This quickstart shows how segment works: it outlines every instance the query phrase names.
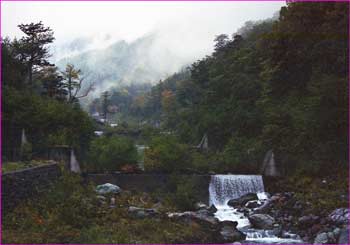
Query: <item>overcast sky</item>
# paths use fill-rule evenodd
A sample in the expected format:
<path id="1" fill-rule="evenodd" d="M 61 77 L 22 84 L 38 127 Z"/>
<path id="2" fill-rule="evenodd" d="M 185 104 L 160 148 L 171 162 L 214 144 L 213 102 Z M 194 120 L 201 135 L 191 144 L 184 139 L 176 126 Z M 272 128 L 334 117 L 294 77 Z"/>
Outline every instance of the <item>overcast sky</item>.
<path id="1" fill-rule="evenodd" d="M 18 37 L 22 36 L 17 24 L 43 21 L 44 25 L 49 26 L 53 29 L 56 37 L 55 45 L 61 45 L 79 37 L 94 37 L 98 42 L 93 45 L 103 46 L 103 40 L 109 42 L 120 39 L 131 41 L 150 32 L 161 32 L 166 38 L 167 45 L 177 47 L 182 46 L 191 47 L 201 54 L 212 50 L 214 36 L 223 33 L 232 34 L 248 20 L 259 20 L 269 18 L 283 6 L 285 2 L 210 2 L 66 2 L 15 2 L 7 1 L 2 3 L 1 28 L 2 36 Z"/>

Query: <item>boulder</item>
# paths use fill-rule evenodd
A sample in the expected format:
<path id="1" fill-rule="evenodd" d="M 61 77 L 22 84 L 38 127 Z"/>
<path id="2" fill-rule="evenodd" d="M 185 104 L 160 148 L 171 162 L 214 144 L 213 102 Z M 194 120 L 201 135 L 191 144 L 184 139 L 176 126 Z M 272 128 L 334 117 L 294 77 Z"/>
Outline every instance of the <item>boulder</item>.
<path id="1" fill-rule="evenodd" d="M 227 205 L 228 205 L 232 207 L 237 207 L 241 206 L 241 204 L 239 200 L 237 199 L 232 199 L 228 201 Z"/>
<path id="2" fill-rule="evenodd" d="M 349 237 L 349 228 L 344 228 L 340 230 L 339 238 L 337 243 L 340 244 L 350 244 Z"/>
<path id="3" fill-rule="evenodd" d="M 256 208 L 254 211 L 254 213 L 264 213 L 268 212 L 271 207 L 273 206 L 273 202 L 272 199 L 269 199 L 265 201 L 261 206 Z"/>
<path id="4" fill-rule="evenodd" d="M 339 237 L 341 232 L 341 229 L 339 228 L 335 228 L 333 231 L 334 235 L 337 237 Z"/>
<path id="5" fill-rule="evenodd" d="M 313 227 L 311 226 L 316 223 L 321 219 L 318 216 L 310 215 L 306 215 L 308 216 L 303 216 L 298 219 L 298 225 L 300 228 L 304 228 Z"/>
<path id="6" fill-rule="evenodd" d="M 113 196 L 110 201 L 110 207 L 115 207 L 116 203 L 116 200 Z"/>
<path id="7" fill-rule="evenodd" d="M 220 230 L 220 234 L 222 238 L 223 242 L 234 242 L 244 240 L 246 237 L 246 235 L 242 232 L 238 230 L 237 229 L 230 226 L 223 226 Z"/>
<path id="8" fill-rule="evenodd" d="M 259 202 L 256 200 L 252 200 L 254 201 L 249 201 L 245 204 L 245 208 L 246 207 L 251 209 L 259 207 Z"/>
<path id="9" fill-rule="evenodd" d="M 129 214 L 130 214 L 135 217 L 138 218 L 154 217 L 160 214 L 159 213 L 157 210 L 153 209 L 140 208 L 138 207 L 130 206 L 128 209 Z"/>
<path id="10" fill-rule="evenodd" d="M 272 229 L 275 222 L 275 219 L 269 215 L 265 214 L 252 214 L 254 215 L 250 215 L 248 218 L 252 226 L 253 227 L 259 229 Z"/>
<path id="11" fill-rule="evenodd" d="M 340 209 L 335 209 L 329 216 L 330 220 L 334 223 L 338 225 L 347 224 L 349 222 L 350 218 L 350 213 L 348 208 L 338 208 Z"/>
<path id="12" fill-rule="evenodd" d="M 217 208 L 213 205 L 211 205 L 208 209 L 209 212 L 213 214 L 217 212 Z"/>
<path id="13" fill-rule="evenodd" d="M 337 238 L 341 232 L 335 229 L 334 231 L 324 232 L 319 233 L 314 240 L 314 244 L 333 244 L 337 242 Z M 348 238 L 346 234 L 345 238 L 347 238 L 343 241 L 340 241 L 340 239 L 338 239 L 339 243 L 349 244 L 348 243 Z"/>
<path id="14" fill-rule="evenodd" d="M 190 222 L 194 221 L 202 225 L 209 226 L 217 226 L 219 222 L 219 220 L 211 215 L 208 210 L 201 210 L 200 212 L 196 212 L 188 211 L 180 213 L 167 213 L 168 217 L 171 219 L 175 219 L 182 220 L 182 221 L 190 223 Z"/>
<path id="15" fill-rule="evenodd" d="M 314 244 L 327 244 L 328 242 L 328 238 L 327 233 L 323 232 L 321 233 L 319 233 L 314 240 Z"/>
<path id="16" fill-rule="evenodd" d="M 155 203 L 152 207 L 153 209 L 158 210 L 163 208 L 163 206 L 161 202 L 159 202 Z"/>
<path id="17" fill-rule="evenodd" d="M 100 195 L 113 193 L 111 194 L 119 194 L 121 192 L 121 188 L 116 185 L 111 184 L 109 183 L 105 183 L 107 184 L 99 185 L 96 187 L 96 192 Z"/>
<path id="18" fill-rule="evenodd" d="M 98 201 L 98 202 L 100 205 L 104 205 L 108 202 L 106 202 L 106 197 L 105 197 L 101 195 L 97 195 L 96 197 Z"/>
<path id="19" fill-rule="evenodd" d="M 105 197 L 101 195 L 97 195 L 96 197 L 97 199 L 102 201 L 106 201 L 106 197 Z"/>
<path id="20" fill-rule="evenodd" d="M 256 193 L 248 193 L 238 198 L 229 200 L 227 204 L 232 207 L 243 206 L 249 201 L 258 200 L 258 197 Z"/>
<path id="21" fill-rule="evenodd" d="M 236 221 L 232 221 L 227 220 L 223 221 L 220 221 L 219 225 L 220 227 L 225 226 L 230 226 L 234 228 L 236 228 L 238 224 L 238 222 Z"/>
<path id="22" fill-rule="evenodd" d="M 199 202 L 195 204 L 195 209 L 198 210 L 203 209 L 207 209 L 208 208 L 206 204 Z"/>
<path id="23" fill-rule="evenodd" d="M 218 240 L 222 243 L 232 242 L 244 240 L 246 237 L 246 235 L 237 229 L 238 222 L 234 221 L 221 221 L 218 226 L 219 228 L 220 240 Z"/>

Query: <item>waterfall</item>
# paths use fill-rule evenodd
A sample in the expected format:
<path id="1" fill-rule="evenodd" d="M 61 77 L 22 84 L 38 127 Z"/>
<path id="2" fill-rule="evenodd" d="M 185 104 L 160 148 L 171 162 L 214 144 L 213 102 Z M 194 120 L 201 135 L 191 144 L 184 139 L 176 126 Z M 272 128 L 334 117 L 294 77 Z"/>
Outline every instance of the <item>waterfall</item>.
<path id="1" fill-rule="evenodd" d="M 213 204 L 216 208 L 226 206 L 227 202 L 231 199 L 238 198 L 243 195 L 249 193 L 259 193 L 264 192 L 264 187 L 262 177 L 261 175 L 211 175 L 211 181 L 209 187 L 209 202 L 211 206 Z"/>
<path id="2" fill-rule="evenodd" d="M 75 156 L 74 150 L 72 149 L 71 148 L 70 163 L 70 169 L 71 171 L 76 173 L 80 173 L 80 167 L 78 162 Z"/>
<path id="3" fill-rule="evenodd" d="M 231 199 L 238 198 L 248 193 L 257 193 L 259 202 L 267 199 L 268 197 L 264 191 L 264 187 L 262 177 L 261 175 L 212 175 L 209 187 L 209 203 L 214 205 L 217 209 L 216 213 L 213 215 L 221 221 L 237 221 L 237 228 L 241 231 L 246 234 L 246 242 L 249 244 L 286 244 L 303 243 L 297 235 L 292 234 L 294 238 L 278 238 L 275 230 L 260 230 L 252 228 L 248 218 L 244 213 L 237 208 L 231 207 L 226 203 Z"/>

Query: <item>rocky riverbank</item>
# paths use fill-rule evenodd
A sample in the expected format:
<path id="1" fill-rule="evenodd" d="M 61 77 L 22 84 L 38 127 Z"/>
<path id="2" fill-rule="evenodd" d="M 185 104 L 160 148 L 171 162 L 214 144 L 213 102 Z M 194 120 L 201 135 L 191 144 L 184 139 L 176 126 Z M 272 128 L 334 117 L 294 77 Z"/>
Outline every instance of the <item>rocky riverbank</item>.
<path id="1" fill-rule="evenodd" d="M 325 212 L 316 214 L 312 213 L 312 204 L 298 200 L 297 196 L 294 192 L 275 193 L 264 201 L 258 200 L 257 196 L 252 193 L 243 196 L 237 199 L 231 200 L 227 203 L 246 216 L 249 220 L 252 228 L 271 231 L 270 233 L 280 238 L 287 239 L 302 239 L 305 243 L 326 244 L 335 243 L 346 244 L 350 241 L 348 237 L 349 231 L 349 224 L 350 216 L 349 209 L 345 208 L 338 208 L 329 213 Z"/>
<path id="2" fill-rule="evenodd" d="M 343 243 L 345 234 L 348 230 L 348 224 L 350 217 L 349 209 L 345 208 L 339 208 L 329 213 L 325 212 L 321 214 L 313 214 L 310 208 L 311 203 L 305 203 L 297 199 L 295 194 L 291 192 L 284 193 L 278 193 L 274 195 L 264 203 L 261 207 L 258 208 L 253 212 L 262 215 L 268 215 L 274 219 L 277 224 L 281 225 L 281 231 L 280 236 L 288 238 L 288 233 L 294 233 L 299 235 L 303 241 L 310 243 L 322 244 L 337 243 Z"/>

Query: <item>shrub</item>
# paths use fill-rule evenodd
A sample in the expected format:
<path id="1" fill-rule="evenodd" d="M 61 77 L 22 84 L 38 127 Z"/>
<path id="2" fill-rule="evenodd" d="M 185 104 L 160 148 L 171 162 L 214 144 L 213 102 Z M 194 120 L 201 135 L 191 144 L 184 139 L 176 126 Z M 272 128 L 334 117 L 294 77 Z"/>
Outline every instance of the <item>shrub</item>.
<path id="1" fill-rule="evenodd" d="M 175 172 L 186 171 L 190 168 L 189 153 L 189 148 L 185 145 L 180 143 L 176 137 L 171 135 L 162 135 L 164 136 L 159 136 L 152 139 L 149 149 L 145 149 L 145 161 L 144 159 L 145 170 L 148 171 L 164 172 L 168 173 Z"/>
<path id="2" fill-rule="evenodd" d="M 188 179 L 185 177 L 174 174 L 173 173 L 170 177 L 169 181 L 167 184 L 167 189 L 171 191 L 170 192 L 166 194 L 166 199 L 168 202 L 168 206 L 175 207 L 175 210 L 179 210 L 184 211 L 194 210 L 195 205 L 196 201 L 195 194 L 195 184 L 192 179 Z"/>
<path id="3" fill-rule="evenodd" d="M 242 137 L 233 137 L 226 145 L 222 153 L 222 158 L 223 162 L 218 167 L 219 172 L 228 172 L 249 173 L 257 173 L 259 164 L 263 159 L 262 148 L 260 142 L 256 140 Z"/>
<path id="4" fill-rule="evenodd" d="M 196 151 L 194 152 L 192 152 L 191 156 L 193 168 L 194 172 L 199 173 L 206 173 L 218 170 L 217 166 L 219 162 L 218 156 L 219 155 L 213 152 L 207 152 L 203 153 Z"/>
<path id="5" fill-rule="evenodd" d="M 120 170 L 121 167 L 126 164 L 133 165 L 137 163 L 138 156 L 136 148 L 131 140 L 126 138 L 120 137 L 102 137 L 94 139 L 91 143 L 89 153 L 89 162 L 86 170 L 99 172 L 104 171 L 111 171 Z"/>
<path id="6" fill-rule="evenodd" d="M 194 184 L 193 182 L 189 180 L 183 179 L 182 181 L 178 183 L 174 197 L 174 201 L 179 210 L 183 210 L 181 211 L 193 210 L 195 205 L 196 201 L 194 194 L 195 188 L 194 189 Z"/>
<path id="7" fill-rule="evenodd" d="M 20 129 L 25 129 L 28 140 L 32 145 L 33 158 L 35 153 L 45 152 L 48 146 L 58 144 L 70 145 L 75 148 L 79 156 L 83 155 L 88 148 L 89 143 L 93 135 L 93 124 L 92 120 L 86 112 L 82 110 L 79 106 L 61 102 L 56 100 L 40 96 L 30 91 L 18 91 L 4 86 L 3 91 L 3 103 L 2 122 L 4 130 L 3 141 L 3 150 L 5 146 L 9 147 L 18 144 L 12 135 Z M 4 151 L 5 157 L 7 152 Z"/>
<path id="8" fill-rule="evenodd" d="M 21 148 L 21 157 L 22 161 L 30 161 L 32 158 L 32 144 L 27 142 L 28 143 L 24 143 Z"/>

